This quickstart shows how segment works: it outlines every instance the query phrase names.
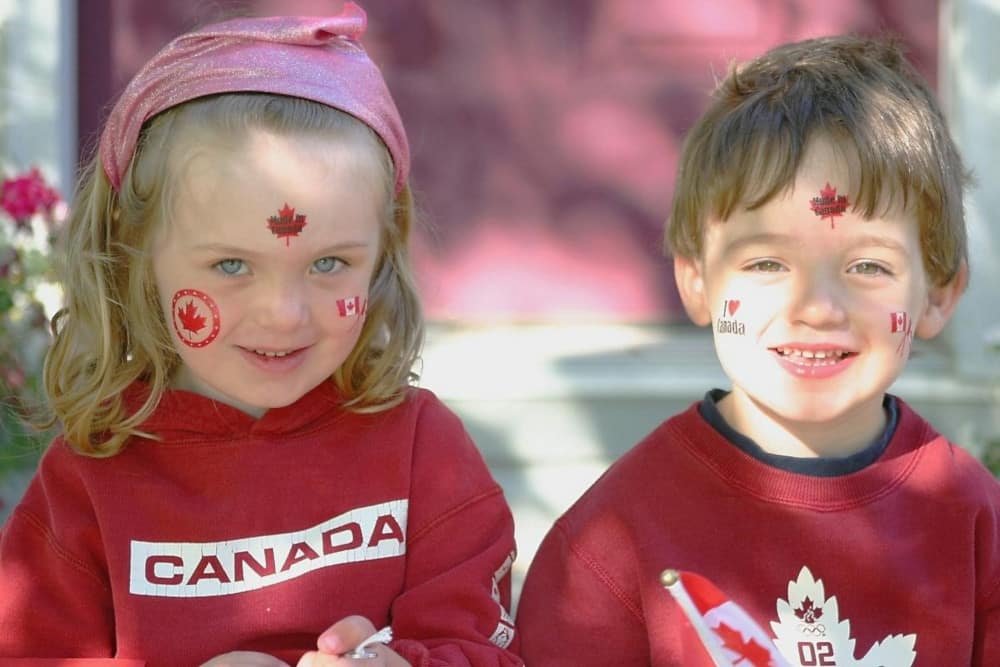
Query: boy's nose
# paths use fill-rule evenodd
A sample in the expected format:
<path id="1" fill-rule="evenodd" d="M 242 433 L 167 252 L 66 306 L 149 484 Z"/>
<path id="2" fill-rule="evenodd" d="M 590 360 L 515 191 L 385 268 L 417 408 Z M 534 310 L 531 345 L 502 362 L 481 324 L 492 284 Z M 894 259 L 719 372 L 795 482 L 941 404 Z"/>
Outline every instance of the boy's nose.
<path id="1" fill-rule="evenodd" d="M 791 306 L 792 310 L 790 315 L 793 320 L 818 329 L 831 328 L 839 326 L 846 322 L 848 313 L 841 290 L 836 281 L 825 275 L 817 273 L 803 278 L 798 288 L 795 299 Z"/>

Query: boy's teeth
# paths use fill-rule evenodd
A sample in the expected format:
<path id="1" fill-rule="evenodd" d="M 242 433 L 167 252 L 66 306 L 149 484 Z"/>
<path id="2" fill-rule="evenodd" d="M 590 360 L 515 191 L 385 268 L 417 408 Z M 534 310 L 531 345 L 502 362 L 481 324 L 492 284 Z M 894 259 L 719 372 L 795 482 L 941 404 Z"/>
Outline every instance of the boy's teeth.
<path id="1" fill-rule="evenodd" d="M 808 359 L 838 359 L 847 355 L 847 352 L 840 350 L 818 351 L 801 350 L 789 348 L 777 348 L 779 353 L 785 356 L 791 356 L 800 357 Z"/>

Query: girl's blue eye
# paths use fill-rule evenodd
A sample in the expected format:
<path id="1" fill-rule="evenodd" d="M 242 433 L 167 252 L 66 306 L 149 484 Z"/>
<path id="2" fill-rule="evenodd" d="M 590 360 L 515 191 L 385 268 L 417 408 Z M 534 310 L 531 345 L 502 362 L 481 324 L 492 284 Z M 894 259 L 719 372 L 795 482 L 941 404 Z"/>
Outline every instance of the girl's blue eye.
<path id="1" fill-rule="evenodd" d="M 225 259 L 215 264 L 215 266 L 218 270 L 227 275 L 237 275 L 243 272 L 245 265 L 242 259 Z"/>
<path id="2" fill-rule="evenodd" d="M 329 273 L 333 272 L 343 264 L 342 260 L 335 257 L 324 257 L 317 260 L 313 263 L 314 270 L 319 273 Z"/>

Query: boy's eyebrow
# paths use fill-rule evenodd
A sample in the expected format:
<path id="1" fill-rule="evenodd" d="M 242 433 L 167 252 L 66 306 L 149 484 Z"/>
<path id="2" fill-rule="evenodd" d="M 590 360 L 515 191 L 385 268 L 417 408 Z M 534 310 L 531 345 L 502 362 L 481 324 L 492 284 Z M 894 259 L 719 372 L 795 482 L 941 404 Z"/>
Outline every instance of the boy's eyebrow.
<path id="1" fill-rule="evenodd" d="M 724 256 L 730 256 L 749 246 L 761 245 L 782 246 L 790 246 L 799 245 L 802 241 L 790 235 L 769 232 L 754 233 L 731 241 L 724 250 Z M 849 244 L 848 248 L 869 247 L 880 247 L 903 254 L 907 254 L 907 249 L 902 243 L 890 237 L 874 234 L 866 234 L 853 239 Z"/>
<path id="2" fill-rule="evenodd" d="M 760 245 L 797 245 L 802 242 L 790 235 L 771 232 L 762 232 L 741 237 L 731 241 L 726 247 L 724 251 L 725 256 L 731 255 L 749 246 Z"/>
<path id="3" fill-rule="evenodd" d="M 884 248 L 904 254 L 908 253 L 906 247 L 896 240 L 889 237 L 872 234 L 868 235 L 864 235 L 854 240 L 850 245 L 851 248 L 862 247 L 879 247 Z"/>

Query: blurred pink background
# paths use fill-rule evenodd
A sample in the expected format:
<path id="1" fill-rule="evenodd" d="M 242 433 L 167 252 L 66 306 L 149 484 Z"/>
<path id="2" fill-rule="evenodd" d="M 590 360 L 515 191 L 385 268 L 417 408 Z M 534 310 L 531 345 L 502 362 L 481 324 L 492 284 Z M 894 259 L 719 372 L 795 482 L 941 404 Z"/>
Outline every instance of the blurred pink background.
<path id="1" fill-rule="evenodd" d="M 407 126 L 414 158 L 413 184 L 423 216 L 413 251 L 429 317 L 437 321 L 486 322 L 685 322 L 676 294 L 670 265 L 660 252 L 661 225 L 669 210 L 678 151 L 685 132 L 707 103 L 715 76 L 724 73 L 730 61 L 751 57 L 781 42 L 840 32 L 893 32 L 903 39 L 916 66 L 935 84 L 939 3 L 928 0 L 837 1 L 777 0 L 575 0 L 470 2 L 466 0 L 374 0 L 358 2 L 369 14 L 369 30 L 363 42 L 383 69 Z M 178 32 L 233 15 L 320 14 L 339 11 L 341 1 L 278 0 L 135 2 L 128 0 L 86 0 L 79 4 L 79 127 L 83 151 L 92 147 L 105 112 L 137 68 Z"/>

